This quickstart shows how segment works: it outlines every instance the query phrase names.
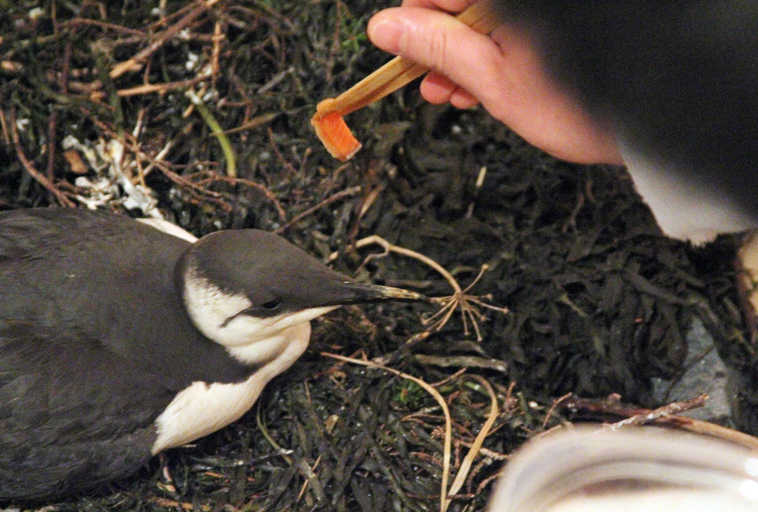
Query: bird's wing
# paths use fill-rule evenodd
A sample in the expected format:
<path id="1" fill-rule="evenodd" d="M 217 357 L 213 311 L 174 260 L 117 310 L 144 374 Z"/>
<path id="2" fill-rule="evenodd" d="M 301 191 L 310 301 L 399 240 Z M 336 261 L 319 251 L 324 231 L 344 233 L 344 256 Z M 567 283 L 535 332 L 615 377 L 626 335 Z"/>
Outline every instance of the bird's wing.
<path id="1" fill-rule="evenodd" d="M 73 339 L 55 332 L 43 332 L 30 325 L 0 322 L 0 500 L 41 497 L 77 489 L 85 481 L 87 486 L 126 475 L 140 467 L 150 456 L 150 447 L 155 439 L 154 420 L 176 394 L 95 340 Z"/>

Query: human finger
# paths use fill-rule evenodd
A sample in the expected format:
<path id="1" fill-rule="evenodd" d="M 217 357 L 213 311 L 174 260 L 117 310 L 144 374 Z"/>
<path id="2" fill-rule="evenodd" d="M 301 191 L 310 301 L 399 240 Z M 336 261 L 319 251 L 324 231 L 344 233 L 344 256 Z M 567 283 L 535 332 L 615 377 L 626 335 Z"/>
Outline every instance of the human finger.
<path id="1" fill-rule="evenodd" d="M 502 58 L 499 48 L 490 37 L 476 32 L 453 17 L 443 12 L 420 8 L 390 8 L 376 14 L 370 21 L 367 29 L 369 37 L 375 45 L 391 53 L 398 54 L 446 76 L 452 81 L 476 96 L 489 93 L 483 86 L 490 85 L 498 79 L 499 69 L 491 64 Z"/>
<path id="2" fill-rule="evenodd" d="M 402 5 L 404 7 L 419 7 L 432 9 L 443 10 L 452 13 L 457 13 L 462 11 L 475 2 L 475 0 L 403 0 Z"/>
<path id="3" fill-rule="evenodd" d="M 468 109 L 474 107 L 479 104 L 479 100 L 473 95 L 466 90 L 462 88 L 458 87 L 452 92 L 450 99 L 450 104 L 457 108 L 462 109 Z"/>
<path id="4" fill-rule="evenodd" d="M 455 83 L 445 76 L 435 72 L 430 72 L 422 81 L 419 88 L 422 96 L 426 101 L 435 104 L 441 104 L 449 102 L 453 92 L 459 87 Z"/>

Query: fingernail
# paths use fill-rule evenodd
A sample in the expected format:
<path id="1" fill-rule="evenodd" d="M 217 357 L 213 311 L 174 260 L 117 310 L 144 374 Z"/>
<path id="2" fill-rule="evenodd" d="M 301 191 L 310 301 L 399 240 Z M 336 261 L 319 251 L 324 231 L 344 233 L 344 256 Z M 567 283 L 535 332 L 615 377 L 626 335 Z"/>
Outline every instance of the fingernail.
<path id="1" fill-rule="evenodd" d="M 378 47 L 390 53 L 398 53 L 400 46 L 399 42 L 404 30 L 404 24 L 392 17 L 389 13 L 382 11 L 372 17 L 367 26 L 367 34 L 372 43 Z"/>

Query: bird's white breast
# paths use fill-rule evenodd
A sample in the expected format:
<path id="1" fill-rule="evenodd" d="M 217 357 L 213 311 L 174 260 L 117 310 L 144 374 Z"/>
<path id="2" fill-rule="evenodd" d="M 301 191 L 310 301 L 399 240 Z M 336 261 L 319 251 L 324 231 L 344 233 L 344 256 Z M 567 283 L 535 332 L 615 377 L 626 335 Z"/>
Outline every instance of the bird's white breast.
<path id="1" fill-rule="evenodd" d="M 166 449 L 182 445 L 212 433 L 235 421 L 251 408 L 267 383 L 277 375 L 289 368 L 307 348 L 310 335 L 310 322 L 305 322 L 291 327 L 282 333 L 287 339 L 287 343 L 279 354 L 272 360 L 257 370 L 246 381 L 239 383 L 211 383 L 196 381 L 176 395 L 176 396 L 155 422 L 158 436 L 150 451 L 155 454 Z"/>
<path id="2" fill-rule="evenodd" d="M 684 172 L 674 172 L 664 163 L 634 150 L 622 143 L 623 158 L 637 191 L 650 208 L 661 230 L 669 237 L 689 241 L 697 245 L 712 241 L 718 234 L 742 231 L 758 227 L 756 220 L 741 212 L 724 197 L 711 188 L 683 179 Z"/>

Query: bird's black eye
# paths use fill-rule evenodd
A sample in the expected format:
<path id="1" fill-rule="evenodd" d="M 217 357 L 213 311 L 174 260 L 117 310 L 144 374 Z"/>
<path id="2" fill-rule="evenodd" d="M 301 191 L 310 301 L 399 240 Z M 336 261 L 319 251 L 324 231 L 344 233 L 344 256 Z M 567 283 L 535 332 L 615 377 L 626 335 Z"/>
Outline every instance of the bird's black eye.
<path id="1" fill-rule="evenodd" d="M 274 299 L 261 304 L 261 308 L 268 311 L 275 311 L 280 308 L 281 303 L 278 299 Z"/>
<path id="2" fill-rule="evenodd" d="M 221 326 L 224 327 L 237 317 L 244 316 L 248 316 L 252 317 L 263 318 L 276 315 L 281 306 L 281 301 L 278 299 L 273 299 L 256 306 L 252 306 L 241 311 L 225 319 Z"/>

